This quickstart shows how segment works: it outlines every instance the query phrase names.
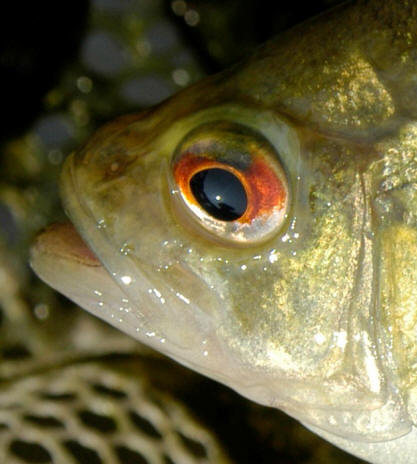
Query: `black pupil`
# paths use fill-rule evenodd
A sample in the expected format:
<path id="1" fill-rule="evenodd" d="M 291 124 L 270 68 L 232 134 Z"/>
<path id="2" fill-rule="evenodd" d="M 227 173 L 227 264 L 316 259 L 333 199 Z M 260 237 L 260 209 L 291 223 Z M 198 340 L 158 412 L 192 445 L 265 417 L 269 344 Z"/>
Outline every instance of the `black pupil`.
<path id="1" fill-rule="evenodd" d="M 200 171 L 193 176 L 190 181 L 190 185 L 192 193 L 204 210 L 218 220 L 227 221 L 232 221 L 237 219 L 243 215 L 247 207 L 247 196 L 244 187 L 238 178 L 232 173 L 224 169 L 215 168 Z"/>

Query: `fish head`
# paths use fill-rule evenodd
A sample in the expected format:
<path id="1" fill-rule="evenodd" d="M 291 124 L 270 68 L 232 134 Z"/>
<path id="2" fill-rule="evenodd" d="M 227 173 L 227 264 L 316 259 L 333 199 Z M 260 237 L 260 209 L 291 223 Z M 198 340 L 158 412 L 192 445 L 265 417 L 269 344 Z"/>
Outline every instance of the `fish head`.
<path id="1" fill-rule="evenodd" d="M 87 310 L 161 352 L 263 404 L 278 407 L 312 427 L 351 440 L 378 441 L 391 440 L 409 433 L 416 418 L 414 385 L 415 325 L 417 314 L 417 233 L 415 225 L 417 206 L 417 126 L 413 118 L 415 101 L 407 105 L 405 95 L 412 96 L 416 85 L 410 76 L 416 64 L 409 39 L 395 41 L 389 18 L 402 19 L 396 7 L 378 16 L 374 1 L 365 12 L 360 5 L 308 23 L 263 46 L 253 57 L 227 71 L 208 78 L 150 110 L 118 119 L 99 130 L 82 149 L 67 158 L 62 175 L 62 194 L 65 210 L 82 238 L 75 236 L 70 226 L 55 226 L 41 234 L 32 250 L 32 264 L 37 274 Z M 379 47 L 368 47 L 371 38 Z"/>

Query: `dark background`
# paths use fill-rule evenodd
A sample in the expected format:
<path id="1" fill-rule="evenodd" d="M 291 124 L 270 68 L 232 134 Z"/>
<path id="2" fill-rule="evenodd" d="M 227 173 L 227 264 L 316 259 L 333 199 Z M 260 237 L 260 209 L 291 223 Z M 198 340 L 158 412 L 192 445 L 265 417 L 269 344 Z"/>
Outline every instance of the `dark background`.
<path id="1" fill-rule="evenodd" d="M 70 0 L 72 1 L 10 2 L 3 6 L 0 18 L 0 96 L 2 116 L 0 131 L 0 141 L 23 133 L 42 109 L 42 98 L 57 82 L 67 66 L 76 56 L 86 30 L 89 5 L 88 0 Z M 196 0 L 186 2 L 187 7 L 195 9 L 200 15 L 200 22 L 192 28 L 185 22 L 183 17 L 172 13 L 172 1 L 166 1 L 166 14 L 175 25 L 192 49 L 203 70 L 208 74 L 214 73 L 237 61 L 259 44 L 283 30 L 337 4 L 341 0 L 328 0 L 277 2 L 270 2 L 255 0 Z"/>

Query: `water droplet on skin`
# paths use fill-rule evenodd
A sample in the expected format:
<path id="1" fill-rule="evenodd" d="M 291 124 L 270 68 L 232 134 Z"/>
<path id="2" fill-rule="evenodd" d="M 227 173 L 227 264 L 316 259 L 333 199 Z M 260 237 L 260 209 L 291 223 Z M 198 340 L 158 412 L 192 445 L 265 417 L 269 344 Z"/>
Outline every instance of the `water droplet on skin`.
<path id="1" fill-rule="evenodd" d="M 247 265 L 243 264 L 243 266 L 242 264 L 240 268 L 242 269 L 240 270 L 244 270 L 243 271 L 247 269 Z"/>
<path id="2" fill-rule="evenodd" d="M 94 290 L 94 292 L 93 293 L 98 296 L 102 296 L 102 292 L 101 292 L 98 290 Z"/>
<path id="3" fill-rule="evenodd" d="M 131 284 L 133 280 L 130 276 L 126 275 L 124 276 L 122 276 L 121 279 L 122 283 L 128 286 L 129 285 Z"/>
<path id="4" fill-rule="evenodd" d="M 181 300 L 187 304 L 190 304 L 190 300 L 180 293 L 178 292 L 176 292 L 176 296 Z"/>
<path id="5" fill-rule="evenodd" d="M 129 244 L 125 242 L 120 249 L 120 252 L 126 256 L 130 254 L 131 254 L 134 249 L 134 247 Z"/>
<path id="6" fill-rule="evenodd" d="M 315 340 L 317 344 L 322 345 L 325 341 L 326 340 L 323 334 L 319 332 L 320 333 L 315 334 L 314 336 L 314 340 Z"/>
<path id="7" fill-rule="evenodd" d="M 108 226 L 107 225 L 104 219 L 101 219 L 97 221 L 97 228 L 100 229 L 104 229 Z"/>
<path id="8" fill-rule="evenodd" d="M 269 256 L 269 262 L 272 264 L 278 261 L 278 254 L 276 250 L 277 249 L 272 249 Z"/>

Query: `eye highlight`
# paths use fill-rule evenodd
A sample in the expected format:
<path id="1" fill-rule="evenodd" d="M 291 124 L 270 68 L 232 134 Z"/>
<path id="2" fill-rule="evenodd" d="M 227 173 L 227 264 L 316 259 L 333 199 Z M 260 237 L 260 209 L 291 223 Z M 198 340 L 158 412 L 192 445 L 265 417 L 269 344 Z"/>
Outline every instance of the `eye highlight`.
<path id="1" fill-rule="evenodd" d="M 262 242 L 274 235 L 284 222 L 289 204 L 288 182 L 275 150 L 266 138 L 252 129 L 242 125 L 225 121 L 217 121 L 199 126 L 188 134 L 180 143 L 175 152 L 172 163 L 172 176 L 180 195 L 180 199 L 177 203 L 181 218 L 195 227 L 200 227 L 207 237 L 217 241 L 244 246 Z"/>

